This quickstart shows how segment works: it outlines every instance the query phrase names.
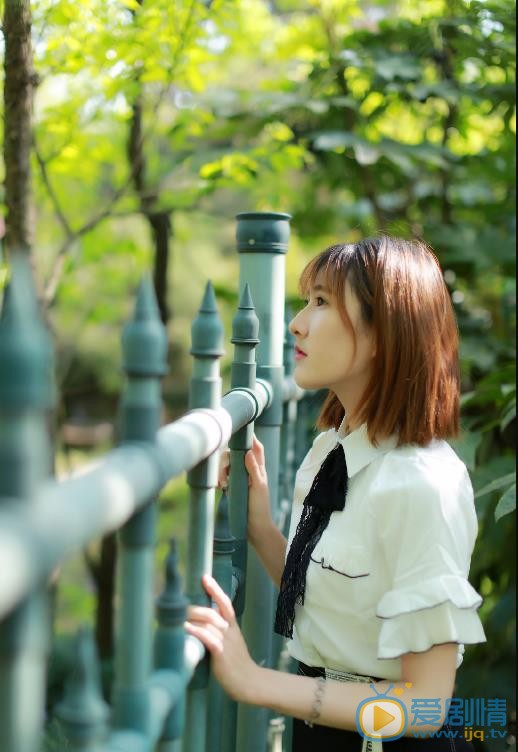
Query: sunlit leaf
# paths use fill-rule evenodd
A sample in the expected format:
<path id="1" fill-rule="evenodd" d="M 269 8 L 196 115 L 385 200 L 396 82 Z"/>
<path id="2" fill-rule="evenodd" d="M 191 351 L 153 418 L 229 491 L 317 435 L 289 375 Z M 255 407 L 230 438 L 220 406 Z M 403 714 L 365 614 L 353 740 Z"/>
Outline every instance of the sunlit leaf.
<path id="1" fill-rule="evenodd" d="M 477 491 L 476 496 L 477 498 L 510 485 L 516 481 L 516 473 L 511 473 L 496 479 L 479 490 Z"/>
<path id="2" fill-rule="evenodd" d="M 497 521 L 506 515 L 516 510 L 516 484 L 513 484 L 503 495 L 499 500 L 495 510 L 495 520 Z"/>

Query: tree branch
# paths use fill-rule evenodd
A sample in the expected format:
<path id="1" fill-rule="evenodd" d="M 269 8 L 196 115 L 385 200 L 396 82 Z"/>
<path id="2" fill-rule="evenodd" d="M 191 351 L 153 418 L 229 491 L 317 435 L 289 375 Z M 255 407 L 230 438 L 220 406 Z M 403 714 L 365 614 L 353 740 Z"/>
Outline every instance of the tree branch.
<path id="1" fill-rule="evenodd" d="M 36 153 L 42 176 L 58 220 L 65 233 L 65 238 L 57 253 L 52 269 L 44 286 L 43 303 L 49 309 L 54 303 L 68 252 L 75 242 L 112 214 L 112 208 L 127 190 L 130 185 L 134 185 L 140 205 L 140 211 L 148 217 L 154 210 L 153 206 L 157 199 L 156 191 L 146 190 L 145 181 L 146 162 L 143 147 L 145 140 L 142 121 L 143 117 L 141 97 L 138 95 L 133 106 L 133 114 L 128 145 L 128 153 L 131 170 L 125 183 L 113 194 L 106 207 L 95 215 L 77 230 L 72 228 L 62 208 L 52 185 L 46 168 L 48 163 L 44 161 L 40 153 Z M 191 1 L 181 35 L 181 41 L 169 67 L 169 72 L 172 79 L 181 54 L 186 44 L 186 38 L 195 16 L 196 0 Z M 170 84 L 161 91 L 153 109 L 153 114 L 157 112 Z M 161 214 L 168 212 L 165 208 L 160 210 Z"/>
<path id="2" fill-rule="evenodd" d="M 65 239 L 58 251 L 50 274 L 44 287 L 43 300 L 46 307 L 50 308 L 54 303 L 60 279 L 67 254 L 74 242 L 93 229 L 106 218 L 111 215 L 112 208 L 126 192 L 133 179 L 132 171 L 123 185 L 117 190 L 113 194 L 105 207 L 86 222 Z"/>
<path id="3" fill-rule="evenodd" d="M 72 229 L 63 211 L 56 193 L 53 187 L 48 174 L 46 162 L 43 159 L 38 149 L 35 139 L 33 137 L 33 146 L 37 161 L 39 166 L 43 181 L 46 187 L 57 218 L 63 229 L 67 238 L 73 235 Z"/>

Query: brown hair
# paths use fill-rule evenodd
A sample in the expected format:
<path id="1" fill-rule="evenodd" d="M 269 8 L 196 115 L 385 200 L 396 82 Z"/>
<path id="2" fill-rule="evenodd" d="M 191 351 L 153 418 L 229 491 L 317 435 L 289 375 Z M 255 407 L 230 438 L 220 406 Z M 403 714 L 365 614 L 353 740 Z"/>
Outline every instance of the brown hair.
<path id="1" fill-rule="evenodd" d="M 304 297 L 319 273 L 323 275 L 323 282 L 336 298 L 340 314 L 346 325 L 352 329 L 345 305 L 345 285 L 347 280 L 359 300 L 364 322 L 373 327 L 376 345 L 372 377 L 354 412 L 354 420 L 366 424 L 371 443 L 395 433 L 399 436 L 398 445 L 413 443 L 423 446 L 435 438 L 442 439 L 458 436 L 460 379 L 458 359 L 458 330 L 449 294 L 436 256 L 424 241 L 379 236 L 351 244 L 331 246 L 310 261 L 301 274 L 299 288 Z M 319 429 L 338 428 L 344 416 L 344 409 L 335 393 L 329 390 L 316 424 Z"/>

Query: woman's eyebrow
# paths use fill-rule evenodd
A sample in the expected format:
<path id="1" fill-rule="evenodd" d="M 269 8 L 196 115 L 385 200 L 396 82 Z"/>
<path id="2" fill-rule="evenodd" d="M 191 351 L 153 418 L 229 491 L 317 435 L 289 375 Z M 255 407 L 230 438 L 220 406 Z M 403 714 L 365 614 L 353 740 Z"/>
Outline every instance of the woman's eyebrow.
<path id="1" fill-rule="evenodd" d="M 310 289 L 314 291 L 321 291 L 325 292 L 330 293 L 330 290 L 326 286 L 318 284 L 319 285 L 312 286 Z"/>

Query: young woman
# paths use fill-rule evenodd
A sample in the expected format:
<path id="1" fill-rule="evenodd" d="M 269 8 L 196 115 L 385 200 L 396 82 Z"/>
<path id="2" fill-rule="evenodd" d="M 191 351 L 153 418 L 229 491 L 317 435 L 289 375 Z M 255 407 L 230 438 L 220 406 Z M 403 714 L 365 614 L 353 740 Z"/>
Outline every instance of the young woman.
<path id="1" fill-rule="evenodd" d="M 400 699 L 406 706 L 409 721 L 404 736 L 385 745 L 392 752 L 471 750 L 472 745 L 460 737 L 464 726 L 456 727 L 459 737 L 431 736 L 442 728 L 465 644 L 486 640 L 476 610 L 482 601 L 467 579 L 477 528 L 472 489 L 466 468 L 445 440 L 459 433 L 458 333 L 450 300 L 437 259 L 425 243 L 382 237 L 328 248 L 307 265 L 299 283 L 307 304 L 289 324 L 296 341 L 294 378 L 302 389 L 330 389 L 317 423 L 321 431 L 297 472 L 289 536 L 287 542 L 271 519 L 263 448 L 256 438 L 245 459 L 250 478 L 248 536 L 279 591 L 275 630 L 288 638 L 288 651 L 298 662 L 298 676 L 260 667 L 250 657 L 229 599 L 209 575 L 202 582 L 217 608 L 189 607 L 186 630 L 200 639 L 211 653 L 213 672 L 230 696 L 239 701 L 264 706 L 294 718 L 293 752 L 307 752 L 324 743 L 327 752 L 375 749 L 357 732 L 356 717 L 359 704 L 377 693 Z M 388 736 L 397 733 L 397 707 L 380 704 L 364 717 L 365 730 Z"/>

